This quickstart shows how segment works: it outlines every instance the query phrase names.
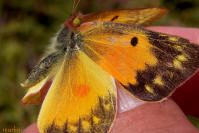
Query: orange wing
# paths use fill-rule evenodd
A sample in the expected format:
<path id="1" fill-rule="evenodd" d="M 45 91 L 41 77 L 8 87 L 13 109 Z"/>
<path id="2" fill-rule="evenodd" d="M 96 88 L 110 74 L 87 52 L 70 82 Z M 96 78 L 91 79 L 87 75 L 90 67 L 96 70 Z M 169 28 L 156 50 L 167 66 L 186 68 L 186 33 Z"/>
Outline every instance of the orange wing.
<path id="1" fill-rule="evenodd" d="M 166 14 L 169 11 L 165 8 L 142 8 L 138 9 L 124 9 L 108 11 L 104 11 L 96 13 L 89 14 L 82 17 L 82 23 L 87 22 L 95 21 L 118 22 L 116 23 L 130 24 L 134 25 L 145 26 L 150 24 L 154 22 Z"/>
<path id="2" fill-rule="evenodd" d="M 194 73 L 199 66 L 199 46 L 191 43 L 187 40 L 179 37 L 174 36 L 170 36 L 165 34 L 149 31 L 136 27 L 130 25 L 108 22 L 101 22 L 91 22 L 82 24 L 78 29 L 80 33 L 76 36 L 81 40 L 79 45 L 80 45 L 85 53 L 99 65 L 103 68 L 119 81 L 127 90 L 138 98 L 142 100 L 149 101 L 159 101 L 170 95 L 174 90 L 178 86 L 190 76 Z"/>

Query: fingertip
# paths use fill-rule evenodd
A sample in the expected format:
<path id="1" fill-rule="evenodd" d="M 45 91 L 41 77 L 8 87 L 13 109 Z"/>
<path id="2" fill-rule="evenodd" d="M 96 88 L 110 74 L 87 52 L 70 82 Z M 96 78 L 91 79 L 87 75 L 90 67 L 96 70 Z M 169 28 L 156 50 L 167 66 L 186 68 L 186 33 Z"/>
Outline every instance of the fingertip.
<path id="1" fill-rule="evenodd" d="M 37 123 L 36 122 L 32 124 L 23 130 L 22 133 L 39 133 L 37 126 Z"/>
<path id="2" fill-rule="evenodd" d="M 122 132 L 125 133 L 140 132 L 155 133 L 153 132 L 163 133 L 168 132 L 177 133 L 181 132 L 182 133 L 192 132 L 192 133 L 197 131 L 197 130 L 186 118 L 186 117 L 177 105 L 170 99 L 160 103 L 148 103 L 140 106 L 132 110 L 130 110 L 126 112 L 118 114 L 118 116 L 113 126 L 112 131 L 111 133 L 118 133 Z"/>

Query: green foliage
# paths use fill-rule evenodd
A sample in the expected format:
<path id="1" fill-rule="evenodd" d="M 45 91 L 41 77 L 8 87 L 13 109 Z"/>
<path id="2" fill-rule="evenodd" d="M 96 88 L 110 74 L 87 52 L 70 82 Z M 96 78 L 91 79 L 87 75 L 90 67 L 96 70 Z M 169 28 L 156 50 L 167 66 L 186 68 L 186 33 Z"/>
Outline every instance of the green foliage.
<path id="1" fill-rule="evenodd" d="M 188 118 L 195 127 L 199 129 L 199 119 L 195 117 L 191 116 L 188 116 Z"/>
<path id="2" fill-rule="evenodd" d="M 15 126 L 22 129 L 29 124 L 37 120 L 36 119 L 39 111 L 39 106 L 25 106 L 20 103 L 20 99 L 24 96 L 26 90 L 20 87 L 19 83 L 23 81 L 26 75 L 37 62 L 42 53 L 49 42 L 50 37 L 52 37 L 59 28 L 62 23 L 71 15 L 73 0 L 61 0 L 57 1 L 45 0 L 42 1 L 38 0 L 1 0 L 0 3 L 0 133 L 3 128 L 7 128 Z M 132 1 L 128 0 L 111 0 L 107 1 L 103 0 L 81 0 L 80 5 L 81 11 L 85 13 L 103 10 L 108 10 L 118 8 L 152 7 L 156 6 L 167 7 L 172 12 L 156 24 L 161 25 L 193 26 L 198 27 L 199 25 L 199 4 L 198 0 L 150 0 L 136 0 Z M 99 7 L 99 2 L 102 3 Z"/>

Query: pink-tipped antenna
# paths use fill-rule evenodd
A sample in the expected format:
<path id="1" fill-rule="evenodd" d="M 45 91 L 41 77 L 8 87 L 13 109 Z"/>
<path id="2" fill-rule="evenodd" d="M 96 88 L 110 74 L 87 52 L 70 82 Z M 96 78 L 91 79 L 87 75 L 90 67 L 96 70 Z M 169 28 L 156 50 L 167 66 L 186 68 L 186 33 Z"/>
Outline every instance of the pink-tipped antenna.
<path id="1" fill-rule="evenodd" d="M 74 0 L 72 12 L 72 15 L 75 15 L 76 14 L 76 10 L 80 2 L 80 0 L 78 0 L 78 3 L 77 0 Z"/>

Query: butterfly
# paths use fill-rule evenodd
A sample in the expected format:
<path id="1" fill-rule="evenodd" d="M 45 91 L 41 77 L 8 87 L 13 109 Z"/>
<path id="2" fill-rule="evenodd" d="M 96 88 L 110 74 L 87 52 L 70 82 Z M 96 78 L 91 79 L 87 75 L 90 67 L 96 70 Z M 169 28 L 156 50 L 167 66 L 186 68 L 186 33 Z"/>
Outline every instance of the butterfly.
<path id="1" fill-rule="evenodd" d="M 42 104 L 37 123 L 38 127 L 40 133 L 106 133 L 111 131 L 117 111 L 117 93 L 115 83 L 116 82 L 128 93 L 140 100 L 148 102 L 159 102 L 170 96 L 175 90 L 179 86 L 188 78 L 195 73 L 199 66 L 199 46 L 186 39 L 177 36 L 173 36 L 144 29 L 141 27 L 151 24 L 163 16 L 167 13 L 167 9 L 163 8 L 145 8 L 141 9 L 127 9 L 121 10 L 105 11 L 83 15 L 79 13 L 73 12 L 72 17 L 65 22 L 52 40 L 51 44 L 44 56 L 28 75 L 26 80 L 21 85 L 25 88 L 29 88 L 22 100 L 23 104 Z"/>

